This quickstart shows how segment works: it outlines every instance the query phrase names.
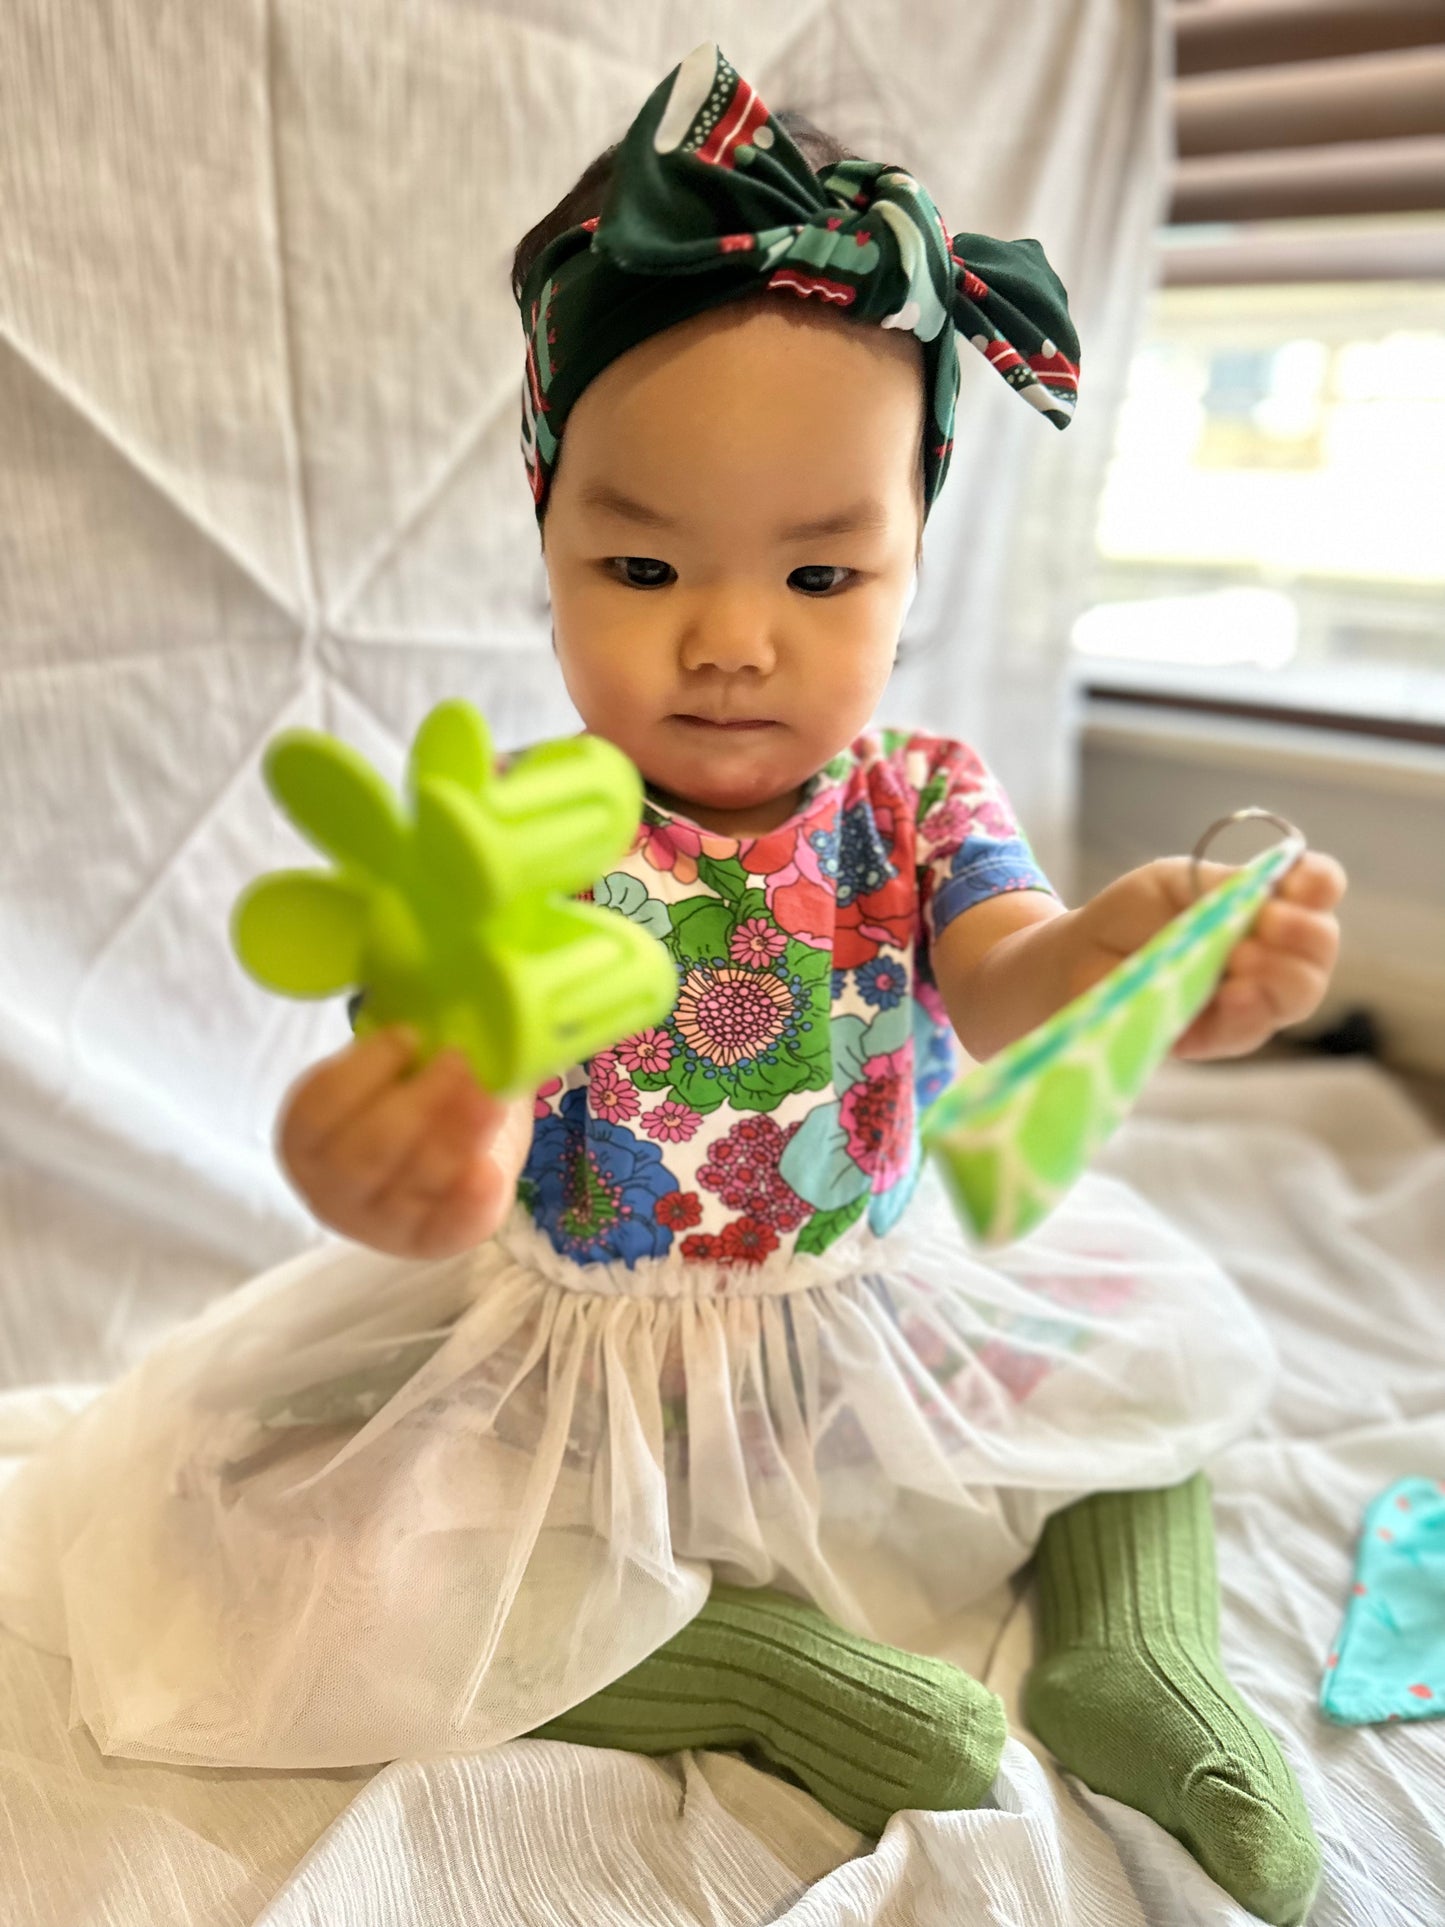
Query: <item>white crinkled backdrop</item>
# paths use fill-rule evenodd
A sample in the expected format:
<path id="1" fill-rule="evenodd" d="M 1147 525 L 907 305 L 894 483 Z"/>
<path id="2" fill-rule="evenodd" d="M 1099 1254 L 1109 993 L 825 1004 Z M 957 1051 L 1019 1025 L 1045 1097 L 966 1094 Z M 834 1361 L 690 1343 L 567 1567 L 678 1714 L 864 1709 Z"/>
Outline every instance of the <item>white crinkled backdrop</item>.
<path id="1" fill-rule="evenodd" d="M 517 443 L 521 337 L 507 279 L 511 249 L 685 51 L 713 35 L 771 102 L 799 104 L 862 151 L 904 158 L 931 184 L 952 225 L 1042 238 L 1073 293 L 1086 346 L 1086 405 L 1060 437 L 968 354 L 959 439 L 888 715 L 966 733 L 995 756 L 1045 854 L 1061 849 L 1068 749 L 1053 716 L 1071 595 L 1141 280 L 1159 178 L 1151 13 L 1143 0 L 1050 0 L 1030 6 L 885 4 L 536 6 L 372 0 L 3 0 L 0 149 L 0 1138 L 22 1146 L 27 1167 L 129 1205 L 248 1267 L 270 1261 L 312 1233 L 270 1158 L 270 1125 L 289 1079 L 346 1034 L 338 1006 L 285 1005 L 249 984 L 228 953 L 225 920 L 236 890 L 257 871 L 311 854 L 279 819 L 258 778 L 258 754 L 277 729 L 300 722 L 341 733 L 394 775 L 414 725 L 444 695 L 472 696 L 508 744 L 576 726 L 550 654 L 543 571 Z M 149 1319 L 131 1335 L 119 1308 L 95 1368 L 118 1364 Z M 27 1225 L 29 1184 L 11 1174 L 6 1195 Z"/>

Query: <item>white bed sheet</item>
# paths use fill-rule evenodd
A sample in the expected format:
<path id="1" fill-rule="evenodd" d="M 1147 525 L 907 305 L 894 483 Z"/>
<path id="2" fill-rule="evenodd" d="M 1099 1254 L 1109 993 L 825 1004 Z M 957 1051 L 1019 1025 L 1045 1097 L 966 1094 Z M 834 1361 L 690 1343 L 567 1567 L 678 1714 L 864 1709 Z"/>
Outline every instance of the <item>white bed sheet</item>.
<path id="1" fill-rule="evenodd" d="M 657 1761 L 524 1741 L 487 1755 L 341 1775 L 209 1773 L 103 1759 L 69 1727 L 66 1665 L 0 1638 L 0 1920 L 40 1927 L 266 1927 L 561 1927 L 870 1923 L 870 1927 L 1244 1927 L 1247 1920 L 1159 1828 L 1061 1776 L 1023 1731 L 1016 1704 L 1032 1651 L 1031 1603 L 1025 1589 L 1004 1592 L 947 1629 L 939 1647 L 987 1678 L 1009 1703 L 1014 1725 L 992 1806 L 965 1815 L 899 1815 L 872 1849 L 801 1794 L 724 1755 Z M 1105 1160 L 1219 1251 L 1265 1316 L 1281 1355 L 1280 1390 L 1258 1432 L 1215 1464 L 1228 1658 L 1239 1686 L 1283 1736 L 1326 1847 L 1326 1879 L 1312 1927 L 1438 1927 L 1445 1914 L 1445 1723 L 1353 1730 L 1328 1727 L 1314 1710 L 1318 1680 L 1347 1592 L 1359 1519 L 1371 1495 L 1404 1472 L 1445 1473 L 1445 1146 L 1387 1076 L 1365 1064 L 1166 1071 Z M 106 1374 L 239 1274 L 203 1247 L 75 1191 L 37 1187 L 14 1168 L 0 1175 L 0 1301 L 7 1305 L 0 1452 L 30 1451 L 88 1394 L 79 1380 Z"/>

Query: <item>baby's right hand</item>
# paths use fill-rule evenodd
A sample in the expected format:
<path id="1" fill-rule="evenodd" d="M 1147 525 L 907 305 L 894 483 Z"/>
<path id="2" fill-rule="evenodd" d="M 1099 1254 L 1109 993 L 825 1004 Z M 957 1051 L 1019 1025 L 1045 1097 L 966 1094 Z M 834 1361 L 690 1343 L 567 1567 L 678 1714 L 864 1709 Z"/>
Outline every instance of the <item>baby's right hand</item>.
<path id="1" fill-rule="evenodd" d="M 532 1136 L 533 1099 L 507 1101 L 481 1089 L 459 1051 L 443 1051 L 417 1071 L 415 1039 L 399 1025 L 353 1042 L 303 1075 L 288 1090 L 276 1131 L 276 1152 L 292 1185 L 319 1221 L 348 1239 L 403 1258 L 438 1260 L 455 1255 L 493 1236 L 510 1208 Z"/>

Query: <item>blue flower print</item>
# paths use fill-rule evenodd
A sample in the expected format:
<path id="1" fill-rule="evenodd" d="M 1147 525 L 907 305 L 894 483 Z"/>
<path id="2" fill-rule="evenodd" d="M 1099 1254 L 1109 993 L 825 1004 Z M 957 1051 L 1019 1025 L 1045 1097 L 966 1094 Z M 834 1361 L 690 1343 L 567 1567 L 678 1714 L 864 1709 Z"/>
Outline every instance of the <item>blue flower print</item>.
<path id="1" fill-rule="evenodd" d="M 827 882 L 836 880 L 839 870 L 839 835 L 836 817 L 824 826 L 807 833 L 807 840 L 816 857 L 820 874 Z"/>
<path id="2" fill-rule="evenodd" d="M 535 1220 L 562 1253 L 580 1262 L 619 1260 L 631 1266 L 641 1257 L 664 1254 L 672 1243 L 673 1232 L 653 1215 L 657 1199 L 679 1188 L 676 1177 L 664 1166 L 660 1148 L 588 1112 L 585 1089 L 576 1086 L 563 1096 L 560 1113 L 538 1119 L 521 1184 Z"/>
<path id="3" fill-rule="evenodd" d="M 872 895 L 898 874 L 871 807 L 863 800 L 850 808 L 843 814 L 838 862 L 837 894 L 840 906 L 851 904 L 854 898 Z"/>
<path id="4" fill-rule="evenodd" d="M 897 1006 L 907 991 L 907 978 L 903 965 L 885 953 L 859 967 L 856 974 L 859 990 L 866 1001 L 875 1008 L 891 1009 Z"/>

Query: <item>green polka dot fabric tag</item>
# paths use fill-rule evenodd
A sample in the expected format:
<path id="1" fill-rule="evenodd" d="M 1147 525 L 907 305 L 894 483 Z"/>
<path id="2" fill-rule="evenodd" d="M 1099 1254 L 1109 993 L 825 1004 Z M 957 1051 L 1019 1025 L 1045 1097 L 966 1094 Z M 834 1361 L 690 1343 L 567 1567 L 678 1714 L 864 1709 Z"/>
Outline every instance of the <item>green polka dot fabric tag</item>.
<path id="1" fill-rule="evenodd" d="M 1327 1662 L 1320 1695 L 1321 1710 L 1333 1723 L 1358 1724 L 1433 1718 L 1445 1713 L 1445 1481 L 1414 1475 L 1395 1482 L 1375 1499 L 1367 1511 L 1357 1556 L 1355 1578 L 1339 1638 Z"/>
<path id="2" fill-rule="evenodd" d="M 1305 848 L 1302 838 L 1292 835 L 1234 871 L 1104 978 L 1040 1026 L 958 1080 L 936 1100 L 922 1119 L 923 1142 L 942 1170 L 961 1220 L 976 1242 L 985 1247 L 1005 1245 L 1026 1235 L 1052 1211 L 1127 1113 L 1150 1075 L 1212 995 L 1232 949 L 1245 936 L 1274 885 Z"/>

